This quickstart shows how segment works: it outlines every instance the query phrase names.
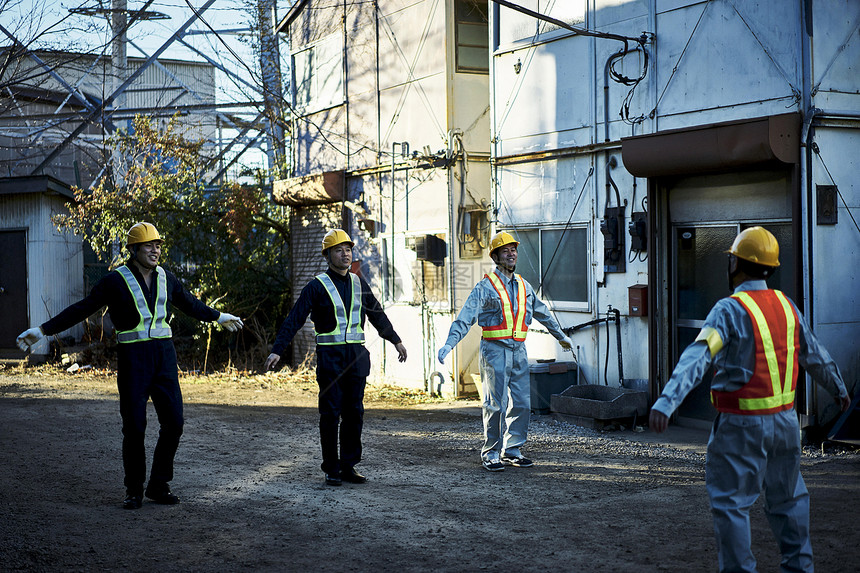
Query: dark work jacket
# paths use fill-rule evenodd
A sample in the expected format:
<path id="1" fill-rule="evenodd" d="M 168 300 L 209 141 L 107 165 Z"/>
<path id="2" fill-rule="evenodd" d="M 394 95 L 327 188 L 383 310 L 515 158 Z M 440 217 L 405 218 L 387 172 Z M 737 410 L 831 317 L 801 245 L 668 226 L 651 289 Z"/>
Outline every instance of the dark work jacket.
<path id="1" fill-rule="evenodd" d="M 322 283 L 314 277 L 303 289 L 299 298 L 280 328 L 271 352 L 280 356 L 310 315 L 316 332 L 332 332 L 337 325 L 333 303 Z M 400 339 L 366 281 L 360 277 L 362 306 L 361 313 L 361 325 L 364 330 L 365 318 L 374 326 L 382 338 L 394 344 L 401 343 Z M 329 269 L 325 272 L 332 280 L 348 312 L 352 293 L 349 272 L 345 277 Z M 362 346 L 355 344 L 348 344 L 345 346 Z"/>
<path id="2" fill-rule="evenodd" d="M 84 320 L 107 305 L 111 320 L 118 331 L 133 330 L 140 321 L 140 315 L 131 292 L 119 272 L 115 270 L 110 272 L 95 285 L 88 296 L 80 301 L 69 306 L 56 316 L 40 326 L 45 335 L 57 334 Z M 190 316 L 201 321 L 215 321 L 220 315 L 219 311 L 212 309 L 190 294 L 173 274 L 162 267 L 166 273 L 167 285 L 167 314 L 169 318 L 173 306 Z M 150 290 L 142 276 L 134 265 L 128 264 L 146 298 L 150 311 L 155 314 L 157 279 L 154 275 L 152 281 L 153 288 Z"/>

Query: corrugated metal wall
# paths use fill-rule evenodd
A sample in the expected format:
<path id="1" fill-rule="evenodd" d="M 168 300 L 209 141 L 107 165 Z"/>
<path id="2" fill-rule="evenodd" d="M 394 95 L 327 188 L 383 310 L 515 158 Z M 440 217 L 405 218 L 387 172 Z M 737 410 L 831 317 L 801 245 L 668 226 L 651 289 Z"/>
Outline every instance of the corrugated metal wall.
<path id="1" fill-rule="evenodd" d="M 27 269 L 20 270 L 27 273 L 29 317 L 30 326 L 39 325 L 85 295 L 83 285 L 83 256 L 81 240 L 72 235 L 59 233 L 49 219 L 55 214 L 66 211 L 65 202 L 61 197 L 35 193 L 23 195 L 0 195 L 0 229 L 27 229 Z M 84 329 L 79 325 L 63 334 L 79 339 Z M 43 354 L 47 352 L 47 345 L 44 341 L 33 352 Z"/>

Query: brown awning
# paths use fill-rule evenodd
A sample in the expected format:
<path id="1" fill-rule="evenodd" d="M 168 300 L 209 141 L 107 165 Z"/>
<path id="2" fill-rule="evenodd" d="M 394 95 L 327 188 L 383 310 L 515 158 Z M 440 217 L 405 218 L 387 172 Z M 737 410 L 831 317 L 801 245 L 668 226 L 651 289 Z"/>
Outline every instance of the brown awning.
<path id="1" fill-rule="evenodd" d="M 326 204 L 343 201 L 344 171 L 335 171 L 275 181 L 273 187 L 273 193 L 274 201 L 278 204 L 293 206 L 304 206 Z"/>
<path id="2" fill-rule="evenodd" d="M 800 161 L 800 113 L 787 114 L 666 131 L 653 134 L 622 138 L 622 157 L 625 168 L 633 175 L 639 177 L 649 177 L 706 172 L 724 171 L 739 167 L 772 162 L 794 164 Z"/>

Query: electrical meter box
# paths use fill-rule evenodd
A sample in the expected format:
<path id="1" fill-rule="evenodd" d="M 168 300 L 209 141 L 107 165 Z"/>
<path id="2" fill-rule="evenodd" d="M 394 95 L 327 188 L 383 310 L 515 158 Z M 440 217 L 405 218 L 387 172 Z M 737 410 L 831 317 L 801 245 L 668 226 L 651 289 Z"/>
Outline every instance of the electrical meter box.
<path id="1" fill-rule="evenodd" d="M 637 284 L 628 287 L 629 303 L 629 316 L 648 317 L 648 296 L 647 285 Z"/>

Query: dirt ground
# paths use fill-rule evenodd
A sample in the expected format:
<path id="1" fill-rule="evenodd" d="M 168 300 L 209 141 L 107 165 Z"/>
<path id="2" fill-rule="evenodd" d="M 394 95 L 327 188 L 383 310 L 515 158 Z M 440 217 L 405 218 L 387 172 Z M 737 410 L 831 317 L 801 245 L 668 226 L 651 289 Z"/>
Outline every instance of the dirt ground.
<path id="1" fill-rule="evenodd" d="M 480 413 L 477 401 L 424 401 L 393 391 L 368 391 L 363 460 L 358 468 L 370 478 L 368 484 L 325 487 L 319 465 L 315 385 L 309 377 L 286 380 L 286 374 L 182 378 L 187 420 L 172 486 L 183 502 L 173 507 L 147 503 L 138 511 L 122 510 L 121 435 L 114 377 L 107 373 L 67 373 L 57 370 L 0 368 L 0 571 L 471 571 L 504 569 L 566 571 L 707 571 L 716 569 L 716 556 L 704 482 L 705 432 L 673 427 L 664 435 L 626 430 L 600 433 L 535 415 L 525 453 L 537 461 L 534 468 L 488 473 L 479 465 Z M 860 553 L 856 525 L 860 509 L 860 454 L 856 449 L 806 448 L 802 467 L 812 498 L 812 536 L 818 572 L 856 571 Z M 761 572 L 778 570 L 779 555 L 759 503 L 752 511 L 754 545 Z M 151 409 L 147 449 L 151 453 L 158 425 Z"/>

